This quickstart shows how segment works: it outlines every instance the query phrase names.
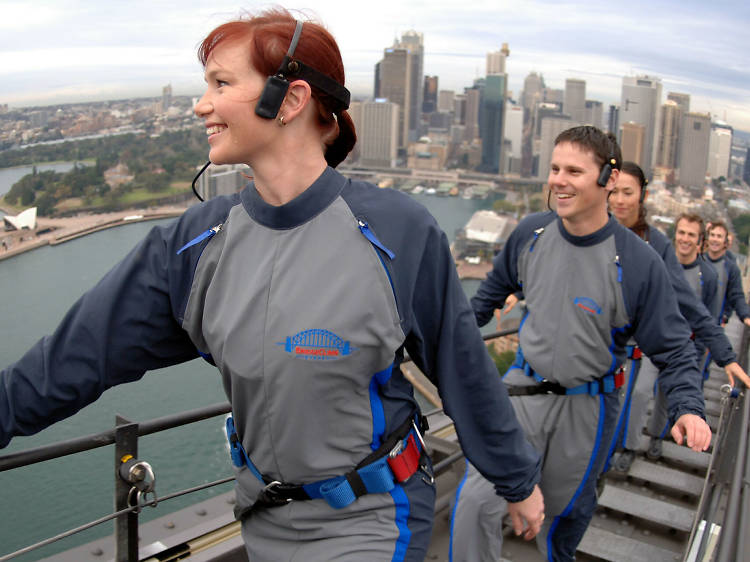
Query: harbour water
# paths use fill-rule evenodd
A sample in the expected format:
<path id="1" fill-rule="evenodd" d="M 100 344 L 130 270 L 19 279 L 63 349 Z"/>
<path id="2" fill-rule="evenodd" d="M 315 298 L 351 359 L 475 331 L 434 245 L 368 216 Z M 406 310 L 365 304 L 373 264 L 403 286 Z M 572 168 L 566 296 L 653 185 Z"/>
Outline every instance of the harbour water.
<path id="1" fill-rule="evenodd" d="M 54 247 L 43 247 L 0 263 L 0 293 L 3 303 L 0 313 L 3 329 L 0 345 L 0 367 L 14 362 L 43 335 L 53 331 L 72 303 L 130 250 L 154 226 L 169 220 L 133 224 L 103 231 Z M 0 474 L 0 488 L 5 511 L 0 531 L 0 556 L 112 512 L 113 448 L 102 449 Z M 217 371 L 200 359 L 176 367 L 148 373 L 140 382 L 110 389 L 97 401 L 67 420 L 54 425 L 34 436 L 15 438 L 2 454 L 103 431 L 113 426 L 115 412 L 135 421 L 143 421 L 226 400 Z M 140 439 L 139 456 L 153 464 L 157 477 L 156 491 L 162 495 L 231 475 L 221 421 L 214 419 Z M 491 207 L 492 200 L 474 200 L 426 195 L 412 195 L 432 212 L 450 240 L 476 210 Z M 77 536 L 19 558 L 28 561 L 50 556 L 57 552 L 111 533 L 113 524 L 107 523 Z M 160 516 L 217 493 L 230 490 L 230 484 L 165 503 L 158 509 L 146 508 L 140 517 L 144 521 Z M 479 281 L 466 281 L 464 287 L 469 296 L 475 292 Z"/>

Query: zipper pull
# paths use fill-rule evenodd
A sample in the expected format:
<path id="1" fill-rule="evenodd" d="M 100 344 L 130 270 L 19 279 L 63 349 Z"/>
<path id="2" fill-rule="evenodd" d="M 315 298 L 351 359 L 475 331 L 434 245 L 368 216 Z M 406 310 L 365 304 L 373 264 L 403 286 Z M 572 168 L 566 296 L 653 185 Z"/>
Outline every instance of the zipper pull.
<path id="1" fill-rule="evenodd" d="M 358 218 L 358 226 L 363 235 L 374 245 L 380 249 L 387 254 L 390 259 L 395 259 L 395 254 L 381 243 L 370 229 L 368 223 Z"/>
<path id="2" fill-rule="evenodd" d="M 181 254 L 185 250 L 207 239 L 212 237 L 220 231 L 223 227 L 223 223 L 220 223 L 215 226 L 207 230 L 186 244 L 181 248 L 177 251 L 177 255 Z"/>

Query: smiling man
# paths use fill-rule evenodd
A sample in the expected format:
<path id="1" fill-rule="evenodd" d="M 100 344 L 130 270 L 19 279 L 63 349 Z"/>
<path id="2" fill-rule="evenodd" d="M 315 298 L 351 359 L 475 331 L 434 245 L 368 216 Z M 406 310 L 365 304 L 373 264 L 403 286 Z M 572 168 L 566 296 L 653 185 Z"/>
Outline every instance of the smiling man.
<path id="1" fill-rule="evenodd" d="M 529 440 L 543 456 L 541 486 L 548 516 L 536 543 L 549 560 L 572 560 L 596 506 L 595 483 L 606 459 L 619 411 L 618 389 L 625 382 L 622 371 L 628 339 L 632 337 L 660 369 L 660 383 L 666 392 L 675 440 L 701 452 L 709 446 L 711 432 L 703 419 L 703 400 L 689 328 L 680 313 L 663 261 L 649 246 L 607 214 L 607 197 L 618 177 L 621 160 L 618 144 L 595 127 L 583 126 L 563 131 L 555 141 L 548 182 L 557 212 L 536 213 L 525 218 L 514 231 L 472 301 L 477 322 L 484 326 L 509 295 L 523 289 L 528 309 L 520 328 L 518 357 L 504 377 L 516 413 Z M 492 487 L 470 464 L 459 487 L 453 513 L 451 549 L 452 560 L 498 560 L 502 545 L 501 528 L 505 505 L 491 497 Z"/>
<path id="2" fill-rule="evenodd" d="M 721 301 L 721 309 L 722 319 L 725 323 L 733 311 L 737 312 L 738 316 L 745 325 L 750 326 L 750 310 L 744 298 L 740 271 L 736 264 L 728 255 L 728 230 L 726 224 L 720 221 L 712 222 L 707 233 L 707 257 L 718 273 L 719 279 L 719 294 Z"/>

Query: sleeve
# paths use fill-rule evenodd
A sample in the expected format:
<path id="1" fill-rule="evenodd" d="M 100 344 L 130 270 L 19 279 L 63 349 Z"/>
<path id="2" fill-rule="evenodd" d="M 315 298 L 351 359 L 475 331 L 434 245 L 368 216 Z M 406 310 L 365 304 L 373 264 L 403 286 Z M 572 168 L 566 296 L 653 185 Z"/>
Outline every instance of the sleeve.
<path id="1" fill-rule="evenodd" d="M 494 310 L 503 306 L 507 297 L 511 294 L 516 294 L 520 301 L 524 297 L 521 284 L 518 278 L 517 264 L 521 246 L 523 241 L 520 228 L 516 228 L 510 236 L 502 251 L 496 255 L 493 261 L 493 267 L 472 298 L 471 302 L 477 325 L 482 326 L 488 323 L 493 316 Z"/>
<path id="2" fill-rule="evenodd" d="M 687 320 L 690 328 L 699 342 L 709 349 L 715 362 L 722 367 L 737 360 L 736 355 L 724 331 L 717 321 L 718 315 L 712 315 L 690 286 L 685 276 L 683 268 L 677 259 L 672 244 L 665 238 L 665 243 L 660 250 L 660 254 L 666 267 L 669 280 L 676 296 L 680 314 Z"/>
<path id="3" fill-rule="evenodd" d="M 625 271 L 623 278 L 626 285 L 626 303 L 632 303 L 631 320 L 636 342 L 659 370 L 659 383 L 667 398 L 670 419 L 672 423 L 682 415 L 688 413 L 704 416 L 704 403 L 701 387 L 701 374 L 697 368 L 695 351 L 687 324 L 678 309 L 674 291 L 664 263 L 654 253 L 647 255 L 642 250 L 638 256 L 635 251 L 628 256 L 633 269 L 638 271 L 638 275 L 628 275 Z M 623 265 L 627 263 L 624 256 Z"/>
<path id="4" fill-rule="evenodd" d="M 197 351 L 175 318 L 172 295 L 185 281 L 179 278 L 182 272 L 169 267 L 170 257 L 177 254 L 171 239 L 176 221 L 167 229 L 157 227 L 117 265 L 75 303 L 53 334 L 42 338 L 17 362 L 0 372 L 0 447 L 6 446 L 13 436 L 33 434 L 54 423 L 72 415 L 95 400 L 109 387 L 140 379 L 145 371 L 183 362 L 196 357 Z"/>
<path id="5" fill-rule="evenodd" d="M 498 494 L 514 503 L 529 496 L 540 477 L 541 457 L 527 440 L 517 420 L 506 390 L 483 341 L 472 310 L 460 284 L 445 234 L 435 227 L 430 234 L 421 257 L 412 299 L 412 328 L 407 336 L 406 348 L 416 364 L 437 386 L 446 412 L 454 421 L 459 440 L 467 457 L 483 476 L 493 483 Z"/>
<path id="6" fill-rule="evenodd" d="M 735 311 L 741 320 L 743 321 L 750 316 L 750 308 L 745 300 L 743 291 L 740 271 L 738 266 L 733 262 L 725 257 L 724 262 L 728 266 L 727 297 L 726 296 L 727 306 L 725 309 L 725 314 L 728 318 L 731 314 L 731 311 Z"/>

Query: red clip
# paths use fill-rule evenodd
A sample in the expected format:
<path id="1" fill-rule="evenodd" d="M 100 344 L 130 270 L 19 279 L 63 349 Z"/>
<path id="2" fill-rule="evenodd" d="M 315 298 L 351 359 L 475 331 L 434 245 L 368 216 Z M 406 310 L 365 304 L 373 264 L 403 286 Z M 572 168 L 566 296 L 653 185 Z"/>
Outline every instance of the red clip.
<path id="1" fill-rule="evenodd" d="M 642 358 L 642 353 L 639 347 L 635 346 L 634 345 L 632 353 L 631 358 L 637 360 Z"/>
<path id="2" fill-rule="evenodd" d="M 400 448 L 401 440 L 391 452 L 387 458 L 387 462 L 394 474 L 395 480 L 400 483 L 404 482 L 410 478 L 417 470 L 419 466 L 420 452 L 416 445 L 413 433 L 410 433 L 407 440 L 407 444 L 405 448 Z"/>
<path id="3" fill-rule="evenodd" d="M 626 377 L 625 378 L 625 373 L 623 369 L 619 369 L 614 375 L 614 385 L 615 389 L 622 387 L 625 383 Z"/>

